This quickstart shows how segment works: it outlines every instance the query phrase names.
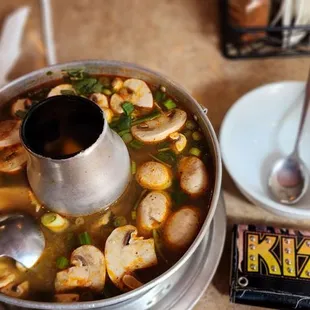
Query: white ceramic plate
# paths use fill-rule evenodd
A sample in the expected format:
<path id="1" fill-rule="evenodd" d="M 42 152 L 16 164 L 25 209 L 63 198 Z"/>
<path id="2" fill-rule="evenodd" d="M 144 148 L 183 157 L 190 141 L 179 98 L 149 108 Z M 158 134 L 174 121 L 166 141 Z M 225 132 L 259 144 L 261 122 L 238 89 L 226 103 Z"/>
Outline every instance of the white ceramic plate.
<path id="1" fill-rule="evenodd" d="M 285 206 L 274 201 L 270 198 L 267 186 L 268 175 L 272 165 L 280 157 L 288 155 L 292 150 L 297 133 L 304 93 L 305 82 L 280 82 L 278 83 L 268 84 L 253 90 L 242 97 L 230 108 L 223 121 L 220 133 L 220 142 L 223 160 L 228 171 L 238 187 L 245 196 L 255 204 L 261 206 L 270 211 L 279 215 L 297 218 L 310 218 L 310 189 L 296 206 Z M 310 172 L 310 114 L 309 112 L 300 144 L 300 155 Z"/>

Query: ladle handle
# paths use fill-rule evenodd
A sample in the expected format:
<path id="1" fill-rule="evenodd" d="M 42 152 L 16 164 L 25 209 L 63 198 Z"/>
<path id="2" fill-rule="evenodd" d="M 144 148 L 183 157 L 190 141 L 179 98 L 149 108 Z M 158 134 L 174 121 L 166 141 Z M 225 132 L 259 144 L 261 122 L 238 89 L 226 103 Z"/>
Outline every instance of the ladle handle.
<path id="1" fill-rule="evenodd" d="M 304 103 L 303 104 L 301 116 L 298 130 L 294 148 L 293 151 L 293 155 L 298 155 L 298 148 L 301 136 L 303 130 L 306 117 L 307 113 L 310 103 L 310 71 L 309 69 L 308 79 L 306 84 L 305 95 Z"/>

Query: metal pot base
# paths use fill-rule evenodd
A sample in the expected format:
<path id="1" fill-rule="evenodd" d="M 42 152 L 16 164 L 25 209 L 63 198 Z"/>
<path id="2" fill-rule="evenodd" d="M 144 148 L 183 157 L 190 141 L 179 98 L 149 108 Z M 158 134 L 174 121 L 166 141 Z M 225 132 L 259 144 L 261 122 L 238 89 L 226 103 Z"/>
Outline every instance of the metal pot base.
<path id="1" fill-rule="evenodd" d="M 226 236 L 226 216 L 224 200 L 222 196 L 220 196 L 217 209 L 210 227 L 209 231 L 185 267 L 186 270 L 179 280 L 171 287 L 171 291 L 167 294 L 162 291 L 164 298 L 156 303 L 151 309 L 164 309 L 185 310 L 192 309 L 199 300 L 211 282 L 216 271 L 221 258 Z M 170 285 L 166 283 L 164 289 Z M 169 279 L 169 283 L 174 279 Z"/>
<path id="2" fill-rule="evenodd" d="M 201 243 L 188 261 L 175 273 L 171 276 L 162 284 L 157 285 L 138 298 L 132 299 L 106 307 L 93 308 L 93 309 L 112 310 L 127 309 L 125 310 L 150 309 L 159 310 L 164 309 L 187 310 L 193 308 L 209 285 L 215 273 L 219 263 L 224 245 L 226 233 L 226 217 L 224 199 L 220 196 L 218 206 L 208 232 L 205 236 Z M 4 309 L 11 310 L 25 309 L 20 307 L 5 305 L 0 305 L 0 310 Z M 77 304 L 76 309 L 81 309 Z M 66 309 L 65 303 L 63 309 Z"/>
<path id="3" fill-rule="evenodd" d="M 220 195 L 218 206 L 208 232 L 202 242 L 184 266 L 176 273 L 168 279 L 161 285 L 157 286 L 149 291 L 155 291 L 151 299 L 144 295 L 135 305 L 135 309 L 146 309 L 160 310 L 164 309 L 185 310 L 192 309 L 199 300 L 211 282 L 216 271 L 221 257 L 225 241 L 226 233 L 226 216 L 224 200 Z M 116 307 L 112 309 L 134 309 L 124 305 L 124 308 Z"/>

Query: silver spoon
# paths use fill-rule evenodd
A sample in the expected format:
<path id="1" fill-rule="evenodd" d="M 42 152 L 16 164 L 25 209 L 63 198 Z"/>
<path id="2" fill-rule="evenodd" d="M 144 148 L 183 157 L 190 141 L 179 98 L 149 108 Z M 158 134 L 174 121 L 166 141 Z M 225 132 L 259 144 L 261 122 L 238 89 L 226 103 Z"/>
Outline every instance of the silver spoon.
<path id="1" fill-rule="evenodd" d="M 4 256 L 12 258 L 27 268 L 31 268 L 38 260 L 42 254 L 45 246 L 45 240 L 43 234 L 34 219 L 30 215 L 24 214 L 18 214 L 14 213 L 0 217 L 0 257 Z"/>
<path id="2" fill-rule="evenodd" d="M 272 168 L 268 183 L 269 189 L 274 199 L 279 202 L 284 204 L 291 205 L 297 203 L 303 196 L 308 188 L 309 180 L 309 173 L 302 160 L 300 159 L 298 150 L 301 136 L 310 102 L 310 70 L 306 86 L 304 103 L 303 104 L 301 117 L 297 135 L 293 151 L 288 157 L 278 160 Z"/>

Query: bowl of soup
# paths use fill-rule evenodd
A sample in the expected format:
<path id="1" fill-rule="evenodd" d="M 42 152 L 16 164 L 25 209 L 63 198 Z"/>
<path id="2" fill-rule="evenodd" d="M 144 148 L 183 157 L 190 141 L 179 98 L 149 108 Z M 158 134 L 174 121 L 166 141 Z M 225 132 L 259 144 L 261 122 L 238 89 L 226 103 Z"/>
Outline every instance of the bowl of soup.
<path id="1" fill-rule="evenodd" d="M 7 257 L 0 257 L 0 301 L 28 308 L 47 309 L 81 309 L 106 307 L 139 298 L 180 270 L 192 255 L 208 231 L 218 203 L 221 181 L 221 162 L 216 135 L 204 110 L 186 90 L 161 74 L 133 64 L 114 61 L 92 61 L 74 62 L 56 65 L 33 72 L 10 83 L 0 90 L 0 215 L 12 212 L 24 212 L 30 214 L 40 226 L 45 238 L 45 250 L 36 264 L 30 270 Z M 117 200 L 94 213 L 80 215 L 58 212 L 39 200 L 28 180 L 29 172 L 29 155 L 19 136 L 20 126 L 37 105 L 54 96 L 72 98 L 79 96 L 95 103 L 103 112 L 105 125 L 125 146 L 130 158 L 130 177 L 125 190 Z M 67 158 L 78 156 L 83 150 L 77 139 L 61 138 L 44 146 L 44 152 L 57 161 L 59 154 Z M 111 180 L 121 178 L 117 169 Z M 107 182 L 97 185 L 105 188 Z M 72 206 L 76 203 L 72 195 Z"/>

